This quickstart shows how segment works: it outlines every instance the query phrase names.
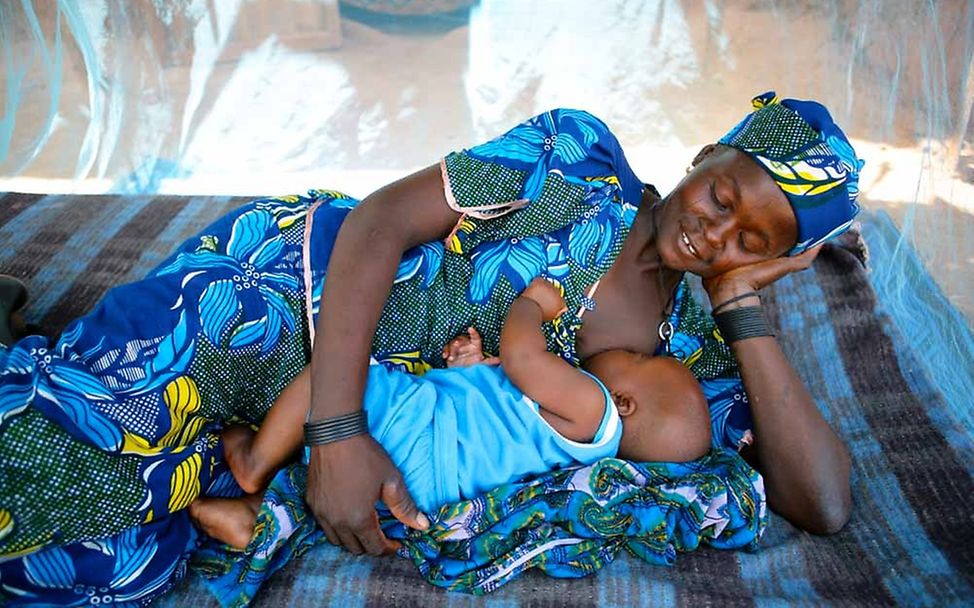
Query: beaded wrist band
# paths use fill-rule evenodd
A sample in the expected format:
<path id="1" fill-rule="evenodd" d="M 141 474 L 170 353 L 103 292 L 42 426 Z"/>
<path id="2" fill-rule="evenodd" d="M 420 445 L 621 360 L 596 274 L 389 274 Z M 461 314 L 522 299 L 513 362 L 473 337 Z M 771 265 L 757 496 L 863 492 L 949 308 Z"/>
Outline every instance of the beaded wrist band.
<path id="1" fill-rule="evenodd" d="M 758 297 L 760 300 L 760 294 L 756 291 L 750 291 L 727 300 L 726 300 L 713 308 L 711 314 L 715 315 L 731 304 L 752 297 Z"/>
<path id="2" fill-rule="evenodd" d="M 342 440 L 368 432 L 366 415 L 364 411 L 358 411 L 352 413 L 307 423 L 304 424 L 304 441 L 307 446 L 321 445 Z"/>
<path id="3" fill-rule="evenodd" d="M 726 343 L 732 343 L 749 338 L 769 336 L 774 336 L 769 327 L 760 306 L 751 306 L 733 309 L 723 312 L 713 317 Z"/>

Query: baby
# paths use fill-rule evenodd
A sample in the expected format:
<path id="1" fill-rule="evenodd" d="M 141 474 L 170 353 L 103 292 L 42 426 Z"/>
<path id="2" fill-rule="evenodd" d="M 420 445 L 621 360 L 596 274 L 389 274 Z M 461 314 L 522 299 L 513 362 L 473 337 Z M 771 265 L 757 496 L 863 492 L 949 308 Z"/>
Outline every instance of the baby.
<path id="1" fill-rule="evenodd" d="M 583 371 L 547 351 L 540 325 L 562 314 L 565 304 L 557 288 L 544 279 L 535 279 L 512 304 L 501 333 L 499 358 L 483 358 L 480 335 L 472 328 L 443 348 L 449 369 L 433 370 L 420 377 L 378 365 L 370 366 L 364 404 L 370 435 L 383 446 L 402 474 L 406 485 L 421 511 L 434 513 L 441 505 L 475 497 L 499 485 L 574 464 L 590 464 L 607 456 L 636 461 L 688 461 L 702 456 L 711 448 L 710 421 L 706 400 L 694 376 L 677 360 L 618 350 L 605 351 L 587 359 Z M 240 499 L 202 498 L 190 505 L 190 516 L 207 534 L 238 548 L 246 548 L 253 531 L 262 489 L 302 445 L 304 423 L 310 401 L 309 369 L 305 369 L 282 392 L 257 433 L 239 425 L 224 431 L 224 450 L 230 469 L 247 496 Z"/>

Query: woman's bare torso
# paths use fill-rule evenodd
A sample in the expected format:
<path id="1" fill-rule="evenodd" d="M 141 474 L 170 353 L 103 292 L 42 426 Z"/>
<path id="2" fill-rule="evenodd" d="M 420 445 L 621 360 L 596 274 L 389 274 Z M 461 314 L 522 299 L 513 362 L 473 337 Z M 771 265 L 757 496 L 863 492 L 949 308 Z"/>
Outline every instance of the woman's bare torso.
<path id="1" fill-rule="evenodd" d="M 669 296 L 661 297 L 659 285 L 655 271 L 647 271 L 618 261 L 601 280 L 594 296 L 596 307 L 584 313 L 582 327 L 578 330 L 576 338 L 576 351 L 582 361 L 595 354 L 610 349 L 623 349 L 652 355 L 659 343 L 658 328 L 662 308 Z"/>
<path id="2" fill-rule="evenodd" d="M 659 344 L 658 328 L 665 307 L 671 312 L 669 300 L 679 278 L 668 273 L 669 279 L 661 283 L 659 260 L 653 256 L 650 247 L 654 247 L 655 229 L 651 213 L 660 199 L 654 187 L 648 187 L 643 190 L 640 213 L 636 217 L 622 249 L 614 264 L 601 280 L 594 296 L 596 307 L 584 313 L 582 326 L 576 334 L 576 352 L 582 361 L 600 352 L 611 349 L 622 349 L 652 355 Z"/>

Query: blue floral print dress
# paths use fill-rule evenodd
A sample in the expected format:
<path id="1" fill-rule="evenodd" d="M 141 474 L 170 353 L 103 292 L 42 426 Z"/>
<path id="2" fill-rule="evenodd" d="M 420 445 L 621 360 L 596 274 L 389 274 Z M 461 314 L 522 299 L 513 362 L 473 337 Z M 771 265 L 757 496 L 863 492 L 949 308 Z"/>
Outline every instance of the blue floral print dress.
<path id="1" fill-rule="evenodd" d="M 332 246 L 343 219 L 358 201 L 337 192 L 314 190 L 309 195 L 259 199 L 221 219 L 184 244 L 144 280 L 114 288 L 92 312 L 69 326 L 55 344 L 35 335 L 0 351 L 0 579 L 9 601 L 87 604 L 89 600 L 146 603 L 166 590 L 184 572 L 186 559 L 199 542 L 184 509 L 199 495 L 232 496 L 240 492 L 223 465 L 219 431 L 231 419 L 259 423 L 281 390 L 307 364 Z M 542 274 L 560 285 L 569 311 L 544 327 L 549 349 L 578 365 L 574 345 L 588 291 L 613 264 L 636 214 L 644 186 L 632 172 L 616 139 L 600 120 L 580 110 L 552 110 L 531 119 L 488 143 L 448 155 L 440 162 L 447 201 L 462 216 L 447 239 L 418 246 L 404 253 L 373 341 L 373 357 L 416 374 L 443 363 L 439 354 L 447 341 L 473 324 L 482 334 L 487 352 L 497 352 L 501 324 L 510 304 L 533 278 Z M 711 408 L 715 447 L 737 448 L 750 424 L 746 398 L 730 352 L 683 282 L 670 321 L 677 327 L 671 350 L 699 378 Z"/>

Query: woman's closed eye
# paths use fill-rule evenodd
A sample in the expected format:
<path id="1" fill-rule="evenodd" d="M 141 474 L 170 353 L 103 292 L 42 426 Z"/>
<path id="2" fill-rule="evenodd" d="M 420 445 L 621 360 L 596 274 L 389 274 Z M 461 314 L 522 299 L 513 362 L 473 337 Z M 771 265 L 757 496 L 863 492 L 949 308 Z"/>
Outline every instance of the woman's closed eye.
<path id="1" fill-rule="evenodd" d="M 739 235 L 738 239 L 741 250 L 749 254 L 757 254 L 756 250 L 749 246 L 747 239 L 743 230 Z"/>
<path id="2" fill-rule="evenodd" d="M 772 257 L 770 249 L 770 243 L 758 234 L 744 230 L 739 232 L 738 240 L 740 249 L 745 253 L 757 256 Z"/>
<path id="3" fill-rule="evenodd" d="M 711 196 L 713 202 L 720 210 L 725 211 L 729 209 L 728 205 L 724 204 L 718 196 L 716 190 L 715 183 L 711 182 L 710 186 L 710 190 Z"/>

